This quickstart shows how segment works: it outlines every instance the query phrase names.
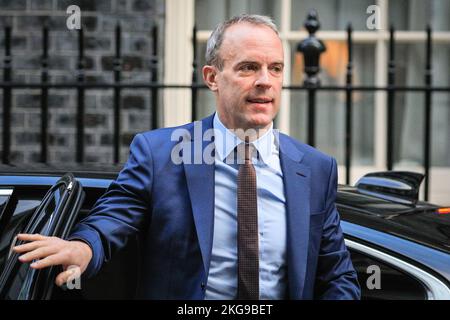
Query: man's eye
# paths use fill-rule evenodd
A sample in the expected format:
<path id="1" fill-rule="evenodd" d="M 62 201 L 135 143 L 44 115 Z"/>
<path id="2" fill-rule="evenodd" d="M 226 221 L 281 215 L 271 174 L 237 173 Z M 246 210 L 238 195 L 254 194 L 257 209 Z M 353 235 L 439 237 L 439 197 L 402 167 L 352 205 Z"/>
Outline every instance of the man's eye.
<path id="1" fill-rule="evenodd" d="M 256 69 L 257 68 L 253 65 L 245 65 L 241 66 L 240 70 L 243 71 L 255 71 Z"/>
<path id="2" fill-rule="evenodd" d="M 271 69 L 276 73 L 280 73 L 283 71 L 283 67 L 281 66 L 276 65 L 278 66 L 273 66 Z"/>

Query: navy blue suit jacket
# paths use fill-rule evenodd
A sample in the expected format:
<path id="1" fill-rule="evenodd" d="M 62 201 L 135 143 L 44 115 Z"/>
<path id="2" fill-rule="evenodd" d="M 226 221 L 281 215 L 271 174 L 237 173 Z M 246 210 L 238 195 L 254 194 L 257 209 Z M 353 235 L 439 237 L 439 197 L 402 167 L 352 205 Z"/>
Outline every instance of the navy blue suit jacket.
<path id="1" fill-rule="evenodd" d="M 115 252 L 124 247 L 128 239 L 139 232 L 143 235 L 142 268 L 143 272 L 139 298 L 156 299 L 204 299 L 213 241 L 214 203 L 214 164 L 175 164 L 171 159 L 171 153 L 178 141 L 172 141 L 171 136 L 175 128 L 163 128 L 136 135 L 131 145 L 129 158 L 118 177 L 98 201 L 89 216 L 76 226 L 70 238 L 79 238 L 89 243 L 93 250 L 93 257 L 86 271 L 88 277 L 97 273 L 105 262 L 109 261 Z M 337 183 L 337 165 L 334 159 L 285 135 L 280 134 L 280 159 L 285 189 L 287 216 L 287 231 L 288 297 L 292 299 L 357 299 L 361 295 L 357 277 L 346 248 L 335 203 Z M 191 123 L 180 127 L 191 133 L 192 140 L 184 142 L 186 147 L 203 151 L 212 141 L 203 141 L 201 135 L 194 136 L 194 125 Z M 203 131 L 212 128 L 213 115 L 201 121 Z"/>

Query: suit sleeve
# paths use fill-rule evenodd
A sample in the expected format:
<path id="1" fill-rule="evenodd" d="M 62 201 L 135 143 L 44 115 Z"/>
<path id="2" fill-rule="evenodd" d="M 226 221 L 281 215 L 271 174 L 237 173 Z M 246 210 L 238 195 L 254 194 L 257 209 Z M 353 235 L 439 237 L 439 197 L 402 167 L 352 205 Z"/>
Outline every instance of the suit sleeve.
<path id="1" fill-rule="evenodd" d="M 68 239 L 85 241 L 93 250 L 93 256 L 85 272 L 86 277 L 92 277 L 99 271 L 104 263 L 110 260 L 113 254 L 119 249 L 125 246 L 129 237 L 135 235 L 141 228 L 145 220 L 150 219 L 151 212 L 150 208 L 153 173 L 152 155 L 149 144 L 145 137 L 141 134 L 137 134 L 131 143 L 129 158 L 117 178 L 109 187 L 105 193 L 96 203 L 88 216 L 77 224 Z"/>
<path id="2" fill-rule="evenodd" d="M 340 218 L 335 203 L 337 191 L 337 166 L 336 161 L 332 159 L 328 189 L 328 194 L 326 200 L 326 212 L 320 249 L 315 287 L 315 299 L 330 299 L 334 300 L 343 299 L 360 299 L 360 287 L 357 279 L 357 275 L 352 264 L 350 256 L 345 244 L 343 234 L 340 225 Z"/>

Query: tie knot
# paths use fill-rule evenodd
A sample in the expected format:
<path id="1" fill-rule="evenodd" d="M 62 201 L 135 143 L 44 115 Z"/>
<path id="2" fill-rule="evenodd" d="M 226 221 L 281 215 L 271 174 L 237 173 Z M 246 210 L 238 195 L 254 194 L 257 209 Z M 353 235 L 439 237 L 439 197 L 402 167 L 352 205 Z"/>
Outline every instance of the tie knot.
<path id="1" fill-rule="evenodd" d="M 248 163 L 251 162 L 252 157 L 255 156 L 256 149 L 253 144 L 244 142 L 237 146 L 237 153 L 238 159 L 244 162 L 244 163 Z"/>

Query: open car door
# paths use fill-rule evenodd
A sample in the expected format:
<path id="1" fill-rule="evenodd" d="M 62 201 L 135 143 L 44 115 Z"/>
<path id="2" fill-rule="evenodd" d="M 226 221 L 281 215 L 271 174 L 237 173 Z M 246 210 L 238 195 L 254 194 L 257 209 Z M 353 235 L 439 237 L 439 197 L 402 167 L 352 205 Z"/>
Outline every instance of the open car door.
<path id="1" fill-rule="evenodd" d="M 67 173 L 54 184 L 48 191 L 28 221 L 25 227 L 19 233 L 36 234 L 40 234 L 46 236 L 53 236 L 65 239 L 67 238 L 73 226 L 84 199 L 84 193 L 81 185 L 74 177 L 71 173 Z M 37 270 L 30 268 L 29 263 L 22 263 L 18 260 L 19 254 L 11 251 L 6 262 L 0 277 L 0 299 L 9 300 L 45 300 L 50 299 L 54 286 L 55 276 L 62 271 L 60 266 Z M 12 242 L 11 247 L 25 243 L 22 241 Z M 3 224 L 8 222 L 3 220 Z"/>

